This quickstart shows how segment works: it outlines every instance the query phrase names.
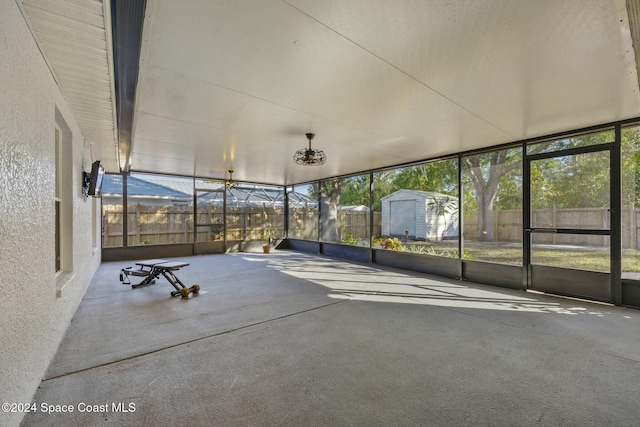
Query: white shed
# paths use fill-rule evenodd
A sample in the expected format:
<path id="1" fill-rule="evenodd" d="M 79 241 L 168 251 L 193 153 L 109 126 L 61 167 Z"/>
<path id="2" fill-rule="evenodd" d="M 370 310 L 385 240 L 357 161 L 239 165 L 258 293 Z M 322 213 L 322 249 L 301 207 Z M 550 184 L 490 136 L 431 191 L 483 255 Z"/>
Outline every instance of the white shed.
<path id="1" fill-rule="evenodd" d="M 457 239 L 459 234 L 458 225 L 459 208 L 457 198 L 440 193 L 403 189 L 381 199 L 382 207 L 381 231 L 383 236 L 402 237 L 406 235 L 412 240 L 420 240 L 439 241 L 445 239 Z"/>

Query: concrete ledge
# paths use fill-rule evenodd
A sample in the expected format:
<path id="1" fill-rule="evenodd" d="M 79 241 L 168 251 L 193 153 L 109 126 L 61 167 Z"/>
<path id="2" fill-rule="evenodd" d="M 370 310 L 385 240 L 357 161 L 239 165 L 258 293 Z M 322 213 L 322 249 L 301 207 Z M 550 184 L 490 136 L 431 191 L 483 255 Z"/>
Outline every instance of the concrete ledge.
<path id="1" fill-rule="evenodd" d="M 141 259 L 161 258 L 174 257 L 190 256 L 194 255 L 194 245 L 190 243 L 182 244 L 156 245 L 132 246 L 128 247 L 106 248 L 102 248 L 102 261 L 117 261 Z"/>
<path id="2" fill-rule="evenodd" d="M 451 258 L 421 254 L 416 254 L 387 250 L 374 249 L 373 258 L 373 262 L 376 264 L 436 275 L 452 278 L 459 278 L 460 262 L 459 258 Z"/>
<path id="3" fill-rule="evenodd" d="M 463 260 L 462 266 L 463 270 L 463 279 L 471 281 L 513 289 L 519 290 L 523 289 L 523 266 L 501 264 L 479 261 L 473 261 Z"/>

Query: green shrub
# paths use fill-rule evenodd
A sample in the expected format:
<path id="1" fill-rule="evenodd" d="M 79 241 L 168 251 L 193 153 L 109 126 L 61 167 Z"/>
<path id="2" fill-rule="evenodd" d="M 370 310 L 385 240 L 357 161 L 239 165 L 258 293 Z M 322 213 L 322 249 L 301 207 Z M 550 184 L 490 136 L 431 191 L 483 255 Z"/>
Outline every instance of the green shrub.
<path id="1" fill-rule="evenodd" d="M 404 248 L 400 241 L 396 238 L 384 238 L 379 241 L 381 248 L 389 250 L 402 251 L 404 251 Z"/>
<path id="2" fill-rule="evenodd" d="M 343 236 L 342 243 L 343 243 L 351 245 L 356 245 L 357 243 L 357 241 L 351 232 L 347 231 L 345 231 L 343 232 Z"/>

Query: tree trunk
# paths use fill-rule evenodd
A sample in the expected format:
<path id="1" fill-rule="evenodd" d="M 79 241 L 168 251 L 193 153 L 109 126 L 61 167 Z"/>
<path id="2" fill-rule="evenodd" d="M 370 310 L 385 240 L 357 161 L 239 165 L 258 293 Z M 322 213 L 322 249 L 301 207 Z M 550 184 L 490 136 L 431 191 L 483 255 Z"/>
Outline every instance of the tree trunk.
<path id="1" fill-rule="evenodd" d="M 493 153 L 485 175 L 483 172 L 483 168 L 480 164 L 480 157 L 476 156 L 469 158 L 464 158 L 473 184 L 478 207 L 478 228 L 477 241 L 495 241 L 494 218 L 493 205 L 498 191 L 501 178 L 510 170 L 520 166 L 516 165 L 505 166 L 506 158 L 506 149 Z"/>
<path id="2" fill-rule="evenodd" d="M 341 180 L 334 180 L 327 183 L 324 183 L 320 191 L 320 195 L 321 205 L 320 209 L 321 227 L 321 241 L 336 242 L 340 240 L 339 232 L 338 211 L 341 186 Z"/>
<path id="3" fill-rule="evenodd" d="M 495 199 L 495 194 L 492 198 L 490 194 L 479 194 L 478 199 L 478 235 L 477 237 L 478 241 L 495 241 L 494 224 L 493 200 L 489 201 L 488 198 Z"/>
<path id="4" fill-rule="evenodd" d="M 492 152 L 489 159 L 483 154 L 463 158 L 474 187 L 478 208 L 478 233 L 477 237 L 479 241 L 495 241 L 494 218 L 493 206 L 499 189 L 500 180 L 507 174 L 522 167 L 522 161 L 513 161 L 507 165 L 507 157 L 509 149 Z M 544 151 L 552 142 L 548 142 L 536 145 L 528 154 L 535 154 Z"/>

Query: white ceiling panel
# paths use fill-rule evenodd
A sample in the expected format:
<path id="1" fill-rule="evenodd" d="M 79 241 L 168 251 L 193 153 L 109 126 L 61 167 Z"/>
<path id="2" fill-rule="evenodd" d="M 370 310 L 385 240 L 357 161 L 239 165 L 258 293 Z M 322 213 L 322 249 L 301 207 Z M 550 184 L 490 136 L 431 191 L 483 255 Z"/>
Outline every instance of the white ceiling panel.
<path id="1" fill-rule="evenodd" d="M 96 159 L 100 159 L 108 172 L 119 172 L 117 144 L 117 126 L 115 118 L 115 104 L 110 31 L 111 24 L 108 12 L 108 1 L 105 5 L 102 0 L 23 0 L 21 3 L 35 36 L 52 71 L 76 119 L 85 139 L 91 143 L 92 156 Z"/>
<path id="2" fill-rule="evenodd" d="M 183 144 L 185 148 L 196 146 L 198 155 L 210 157 L 212 161 L 196 168 L 196 174 L 203 176 L 218 176 L 230 168 L 239 169 L 243 167 L 259 172 L 269 180 L 274 179 L 271 175 L 286 172 L 290 179 L 305 179 L 311 171 L 292 164 L 292 153 L 306 144 L 305 132 L 319 132 L 314 145 L 326 151 L 333 162 L 314 171 L 314 179 L 330 173 L 341 174 L 360 171 L 375 167 L 415 160 L 423 145 L 434 143 L 431 153 L 440 154 L 468 149 L 467 143 L 477 138 L 508 141 L 509 137 L 434 93 L 401 76 L 397 87 L 404 85 L 409 89 L 398 90 L 394 99 L 384 103 L 377 103 L 370 100 L 350 110 L 351 114 L 336 111 L 329 105 L 317 107 L 326 117 L 322 117 L 196 79 L 148 63 L 144 81 L 139 86 L 140 97 L 136 125 L 133 166 L 140 171 L 134 160 L 146 150 L 138 147 L 137 140 L 158 141 L 157 151 L 163 149 L 161 142 Z M 346 156 L 345 147 L 358 146 L 355 156 Z M 378 153 L 364 155 L 361 143 Z M 425 139 L 424 135 L 431 133 L 433 140 Z M 437 144 L 437 140 L 446 140 L 447 144 Z M 424 117 L 424 111 L 433 111 L 430 115 Z M 245 158 L 238 165 L 237 157 Z M 283 182 L 277 175 L 274 182 Z M 368 96 L 364 90 L 362 99 Z M 474 133 L 468 133 L 468 129 L 474 129 Z"/>
<path id="3" fill-rule="evenodd" d="M 148 5 L 138 92 L 132 169 L 143 170 L 140 158 L 146 150 L 138 147 L 138 138 L 143 139 L 146 148 L 156 137 L 159 143 L 156 149 L 163 149 L 162 141 L 198 147 L 194 170 L 198 176 L 221 176 L 230 168 L 236 170 L 235 178 L 273 183 L 289 183 L 348 173 L 470 149 L 489 141 L 495 144 L 513 140 L 512 136 L 430 88 L 390 63 L 382 60 L 325 25 L 283 2 L 174 2 L 154 1 Z M 310 168 L 292 164 L 292 153 L 306 144 L 305 132 L 317 133 L 313 145 L 326 151 L 329 160 L 325 166 Z M 159 126 L 166 120 L 168 127 Z"/>
<path id="4" fill-rule="evenodd" d="M 397 67 L 457 104 L 481 117 L 515 138 L 520 139 L 622 118 L 621 109 L 637 115 L 638 107 L 637 78 L 634 71 L 635 65 L 628 37 L 628 26 L 624 1 L 581 0 L 577 1 L 515 1 L 511 0 L 484 2 L 452 1 L 398 1 L 390 0 L 335 2 L 328 8 L 327 3 L 308 0 L 289 0 L 290 4 L 326 25 L 377 57 Z M 549 126 L 549 117 L 562 117 L 561 122 Z M 366 11 L 367 20 L 360 19 Z"/>
<path id="5" fill-rule="evenodd" d="M 153 0 L 148 2 L 143 36 L 132 162 L 132 169 L 171 173 L 192 173 L 205 177 L 223 177 L 227 169 L 235 169 L 235 179 L 282 184 L 290 184 L 459 152 L 637 116 L 639 111 L 638 87 L 624 1 L 577 0 L 532 2 L 507 0 L 482 2 L 425 0 L 362 0 L 338 1 L 294 0 L 236 1 L 230 2 Z M 328 164 L 318 167 L 301 167 L 292 162 L 293 151 L 306 145 L 305 132 L 317 133 L 312 145 L 327 152 Z"/>
<path id="6" fill-rule="evenodd" d="M 640 102 L 636 64 L 625 0 L 492 0 L 477 2 L 462 0 L 234 0 L 147 0 L 137 85 L 131 152 L 123 153 L 134 171 L 223 178 L 228 169 L 234 169 L 234 179 L 275 184 L 291 184 L 440 156 L 640 116 Z M 104 58 L 105 29 L 100 27 L 104 6 L 101 1 L 24 0 L 25 8 L 86 137 L 113 141 L 113 119 L 110 65 Z M 312 145 L 325 151 L 329 160 L 321 167 L 303 167 L 292 163 L 293 152 L 307 145 L 306 132 L 316 133 Z"/>

